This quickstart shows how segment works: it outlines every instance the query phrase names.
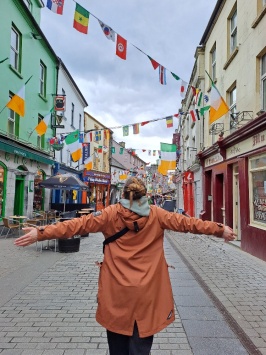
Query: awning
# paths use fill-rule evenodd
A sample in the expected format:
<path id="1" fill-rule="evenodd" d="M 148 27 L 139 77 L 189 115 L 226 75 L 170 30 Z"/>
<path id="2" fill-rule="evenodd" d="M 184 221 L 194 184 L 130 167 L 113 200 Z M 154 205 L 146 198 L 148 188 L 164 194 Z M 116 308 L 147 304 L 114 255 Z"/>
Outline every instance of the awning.
<path id="1" fill-rule="evenodd" d="M 43 154 L 35 152 L 29 149 L 25 148 L 14 142 L 3 140 L 5 139 L 0 138 L 0 150 L 16 155 L 24 157 L 24 158 L 34 160 L 45 164 L 52 165 L 54 164 L 54 160 L 50 159 L 46 156 Z"/>

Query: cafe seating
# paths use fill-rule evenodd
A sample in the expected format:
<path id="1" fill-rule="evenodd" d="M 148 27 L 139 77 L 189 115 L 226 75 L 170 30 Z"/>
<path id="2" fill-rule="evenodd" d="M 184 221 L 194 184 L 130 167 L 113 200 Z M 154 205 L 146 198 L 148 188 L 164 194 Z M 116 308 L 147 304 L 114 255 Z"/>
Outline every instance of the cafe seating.
<path id="1" fill-rule="evenodd" d="M 3 224 L 3 228 L 2 228 L 0 236 L 2 236 L 4 229 L 6 229 L 8 230 L 6 235 L 5 236 L 6 239 L 10 232 L 12 233 L 12 231 L 17 230 L 19 231 L 20 225 L 19 221 L 14 221 L 5 217 L 2 217 Z"/>
<path id="2" fill-rule="evenodd" d="M 43 225 L 45 224 L 47 219 L 46 218 L 46 213 L 43 211 L 34 211 L 33 214 L 33 218 L 38 221 L 38 225 Z"/>

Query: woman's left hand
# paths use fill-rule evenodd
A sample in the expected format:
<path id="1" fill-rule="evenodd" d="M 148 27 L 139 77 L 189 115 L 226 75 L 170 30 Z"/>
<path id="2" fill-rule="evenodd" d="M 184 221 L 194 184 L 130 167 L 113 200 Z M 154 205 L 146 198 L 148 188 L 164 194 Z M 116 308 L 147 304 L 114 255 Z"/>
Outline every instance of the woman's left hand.
<path id="1" fill-rule="evenodd" d="M 18 238 L 14 241 L 14 245 L 19 246 L 27 246 L 37 242 L 37 228 L 33 227 L 26 227 L 21 229 L 24 231 L 25 231 L 26 234 Z"/>
<path id="2" fill-rule="evenodd" d="M 232 241 L 236 239 L 237 234 L 233 232 L 232 228 L 228 227 L 230 226 L 226 226 L 224 227 L 224 231 L 222 237 L 223 239 L 224 237 L 225 242 L 227 242 Z"/>

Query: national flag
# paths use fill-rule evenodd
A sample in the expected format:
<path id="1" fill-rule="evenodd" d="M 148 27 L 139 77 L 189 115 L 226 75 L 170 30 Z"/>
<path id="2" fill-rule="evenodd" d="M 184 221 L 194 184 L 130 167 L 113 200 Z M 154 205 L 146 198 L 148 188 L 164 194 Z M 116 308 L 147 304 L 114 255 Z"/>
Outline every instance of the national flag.
<path id="1" fill-rule="evenodd" d="M 229 111 L 229 108 L 217 89 L 213 82 L 212 84 L 210 96 L 210 109 L 209 120 L 209 124 L 211 124 L 220 118 L 224 115 Z"/>
<path id="2" fill-rule="evenodd" d="M 127 46 L 127 40 L 125 39 L 121 36 L 117 34 L 116 49 L 116 55 L 120 57 L 122 59 L 126 60 Z"/>
<path id="3" fill-rule="evenodd" d="M 111 153 L 114 154 L 115 154 L 115 147 L 111 147 Z"/>
<path id="4" fill-rule="evenodd" d="M 180 95 L 183 99 L 185 96 L 188 83 L 182 80 L 181 82 L 180 91 Z"/>
<path id="5" fill-rule="evenodd" d="M 74 17 L 73 27 L 78 31 L 82 33 L 87 34 L 88 32 L 89 17 L 90 13 L 80 5 L 77 3 L 76 2 L 76 7 Z"/>
<path id="6" fill-rule="evenodd" d="M 81 133 L 79 135 L 79 143 L 83 143 L 84 141 L 84 135 L 85 134 Z"/>
<path id="7" fill-rule="evenodd" d="M 148 150 L 148 155 L 151 156 L 151 150 Z"/>
<path id="8" fill-rule="evenodd" d="M 100 131 L 95 131 L 95 141 L 97 142 L 101 141 L 101 131 L 99 130 Z"/>
<path id="9" fill-rule="evenodd" d="M 190 110 L 190 115 L 192 119 L 193 122 L 196 122 L 196 114 L 195 110 Z"/>
<path id="10" fill-rule="evenodd" d="M 159 65 L 159 81 L 162 85 L 166 85 L 166 69 L 161 65 Z"/>
<path id="11" fill-rule="evenodd" d="M 195 109 L 196 115 L 198 120 L 200 120 L 199 111 L 198 109 Z"/>
<path id="12" fill-rule="evenodd" d="M 122 147 L 120 147 L 119 152 L 119 154 L 123 154 L 124 150 L 124 148 Z"/>
<path id="13" fill-rule="evenodd" d="M 204 101 L 207 103 L 209 101 L 209 97 L 206 93 L 204 96 Z"/>
<path id="14" fill-rule="evenodd" d="M 110 133 L 109 129 L 105 129 L 104 132 L 104 138 L 107 140 L 111 139 L 110 138 Z"/>
<path id="15" fill-rule="evenodd" d="M 100 153 L 102 153 L 103 149 L 102 151 L 102 146 L 98 146 L 97 152 Z"/>
<path id="16" fill-rule="evenodd" d="M 170 170 L 175 170 L 176 168 L 176 151 L 177 149 L 175 144 L 160 143 L 161 157 L 160 164 L 158 167 L 158 172 L 162 174 L 163 175 L 167 175 L 167 171 Z"/>
<path id="17" fill-rule="evenodd" d="M 203 115 L 205 115 L 203 114 L 207 111 L 209 111 L 210 107 L 210 106 L 205 106 L 201 108 L 200 109 L 200 114 Z"/>
<path id="18" fill-rule="evenodd" d="M 179 117 L 179 112 L 178 114 L 174 114 L 173 116 L 177 118 Z"/>
<path id="19" fill-rule="evenodd" d="M 147 55 L 149 59 L 150 60 L 152 65 L 155 71 L 157 69 L 160 64 L 154 60 L 154 59 Z"/>
<path id="20" fill-rule="evenodd" d="M 137 123 L 138 124 L 133 124 L 133 134 L 139 134 L 139 124 Z"/>
<path id="21" fill-rule="evenodd" d="M 142 152 L 145 152 L 146 150 L 147 149 L 142 149 Z"/>
<path id="22" fill-rule="evenodd" d="M 194 97 L 195 96 L 197 92 L 197 89 L 195 87 L 191 86 L 191 90 Z"/>
<path id="23" fill-rule="evenodd" d="M 203 97 L 203 94 L 201 90 L 200 90 L 197 92 L 195 103 L 198 107 L 201 106 Z"/>
<path id="24" fill-rule="evenodd" d="M 93 163 L 91 155 L 90 157 L 89 157 L 84 161 L 84 165 L 87 171 L 88 170 L 92 170 L 93 167 Z"/>
<path id="25" fill-rule="evenodd" d="M 23 85 L 23 87 L 16 93 L 18 94 L 14 94 L 10 101 L 5 106 L 12 110 L 19 115 L 23 117 L 24 117 L 25 113 L 25 85 Z"/>
<path id="26" fill-rule="evenodd" d="M 128 136 L 129 134 L 129 126 L 123 126 L 123 136 Z"/>
<path id="27" fill-rule="evenodd" d="M 50 113 L 46 115 L 39 123 L 35 128 L 35 130 L 39 136 L 41 136 L 46 133 L 50 119 L 51 119 L 51 113 L 49 112 Z"/>
<path id="28" fill-rule="evenodd" d="M 51 10 L 53 12 L 57 14 L 62 15 L 63 13 L 64 0 L 47 0 L 47 8 Z"/>
<path id="29" fill-rule="evenodd" d="M 151 122 L 149 121 L 143 121 L 142 123 L 141 121 L 141 126 L 143 126 Z"/>
<path id="30" fill-rule="evenodd" d="M 171 71 L 172 76 L 177 80 L 180 80 L 180 77 L 178 76 L 172 72 Z"/>
<path id="31" fill-rule="evenodd" d="M 86 133 L 85 138 L 86 136 L 86 141 L 89 143 L 93 141 L 93 132 L 90 132 Z"/>
<path id="32" fill-rule="evenodd" d="M 171 116 L 167 117 L 166 118 L 166 122 L 167 128 L 169 128 L 173 127 L 173 117 Z"/>
<path id="33" fill-rule="evenodd" d="M 105 34 L 106 38 L 113 41 L 114 43 L 115 41 L 115 31 L 109 26 L 105 24 L 101 21 L 98 19 L 100 25 L 104 34 Z"/>
<path id="34" fill-rule="evenodd" d="M 153 156 L 156 156 L 156 150 L 153 150 Z"/>
<path id="35" fill-rule="evenodd" d="M 68 145 L 68 150 L 70 151 L 72 159 L 75 162 L 79 160 L 82 156 L 82 148 L 81 150 L 82 145 L 79 142 L 79 130 L 77 130 L 71 133 L 66 136 L 65 141 L 66 145 Z"/>

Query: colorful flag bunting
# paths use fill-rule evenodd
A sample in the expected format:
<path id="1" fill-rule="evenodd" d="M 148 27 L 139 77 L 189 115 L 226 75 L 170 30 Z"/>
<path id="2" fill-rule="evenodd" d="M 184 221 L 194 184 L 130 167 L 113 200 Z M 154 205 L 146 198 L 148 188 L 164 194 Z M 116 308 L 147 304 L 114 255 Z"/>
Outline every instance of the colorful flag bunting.
<path id="1" fill-rule="evenodd" d="M 207 103 L 209 101 L 209 97 L 206 93 L 204 96 L 204 101 Z"/>
<path id="2" fill-rule="evenodd" d="M 71 154 L 72 160 L 75 162 L 79 160 L 82 156 L 82 152 L 81 145 L 79 142 L 79 130 L 77 130 L 67 135 L 65 139 L 65 142 L 68 146 L 68 148 Z"/>
<path id="3" fill-rule="evenodd" d="M 101 21 L 98 19 L 100 25 L 104 34 L 105 34 L 106 38 L 113 41 L 114 43 L 115 41 L 115 31 L 109 26 L 105 24 Z"/>
<path id="4" fill-rule="evenodd" d="M 51 119 L 51 113 L 49 112 L 50 113 L 46 115 L 39 123 L 35 128 L 36 131 L 39 136 L 41 136 L 46 133 L 50 119 Z"/>
<path id="5" fill-rule="evenodd" d="M 92 156 L 91 158 L 91 156 L 87 158 L 84 162 L 85 168 L 88 170 L 92 170 L 93 166 Z"/>
<path id="6" fill-rule="evenodd" d="M 166 122 L 167 128 L 169 128 L 173 127 L 173 117 L 171 116 L 167 117 L 166 118 Z"/>
<path id="7" fill-rule="evenodd" d="M 125 39 L 121 36 L 117 34 L 116 49 L 116 55 L 120 57 L 121 59 L 126 60 L 127 46 L 127 40 Z"/>
<path id="8" fill-rule="evenodd" d="M 23 117 L 24 117 L 25 113 L 25 85 L 23 85 L 23 87 L 16 93 L 18 94 L 14 94 L 10 101 L 5 106 L 12 110 L 19 115 Z"/>
<path id="9" fill-rule="evenodd" d="M 159 65 L 159 81 L 162 85 L 166 85 L 166 69 L 161 65 Z"/>
<path id="10" fill-rule="evenodd" d="M 156 156 L 156 150 L 153 150 L 153 156 Z"/>
<path id="11" fill-rule="evenodd" d="M 101 131 L 99 130 L 100 131 L 95 131 L 95 141 L 97 142 L 101 141 Z"/>
<path id="12" fill-rule="evenodd" d="M 154 60 L 154 59 L 147 55 L 149 59 L 150 60 L 152 65 L 155 71 L 157 69 L 160 64 Z"/>
<path id="13" fill-rule="evenodd" d="M 47 8 L 51 10 L 53 12 L 57 14 L 62 15 L 63 13 L 64 0 L 47 0 Z"/>
<path id="14" fill-rule="evenodd" d="M 141 122 L 141 126 L 143 126 L 151 122 L 149 121 L 143 121 L 145 122 Z"/>
<path id="15" fill-rule="evenodd" d="M 178 76 L 172 72 L 171 71 L 172 76 L 177 80 L 180 80 L 180 77 Z"/>
<path id="16" fill-rule="evenodd" d="M 188 83 L 182 80 L 181 81 L 180 92 L 180 96 L 183 98 L 185 98 L 186 91 Z"/>
<path id="17" fill-rule="evenodd" d="M 102 153 L 102 146 L 98 146 L 97 152 L 100 153 Z"/>
<path id="18" fill-rule="evenodd" d="M 210 96 L 210 106 L 209 123 L 211 124 L 220 118 L 224 115 L 229 111 L 229 108 L 217 89 L 213 82 L 212 84 Z"/>
<path id="19" fill-rule="evenodd" d="M 77 3 L 76 2 L 76 7 L 74 17 L 73 27 L 78 31 L 82 33 L 87 34 L 88 32 L 89 17 L 90 13 L 80 5 Z"/>
<path id="20" fill-rule="evenodd" d="M 203 94 L 201 90 L 199 88 L 196 96 L 196 97 L 195 103 L 198 107 L 201 106 L 202 102 Z"/>
<path id="21" fill-rule="evenodd" d="M 86 133 L 85 138 L 86 136 L 86 141 L 89 143 L 93 141 L 93 132 L 90 132 Z"/>
<path id="22" fill-rule="evenodd" d="M 133 134 L 139 134 L 139 124 L 137 123 L 138 124 L 134 124 L 133 127 Z"/>
<path id="23" fill-rule="evenodd" d="M 151 156 L 151 150 L 148 150 L 148 155 Z"/>
<path id="24" fill-rule="evenodd" d="M 129 134 L 129 126 L 123 126 L 123 136 L 128 136 Z"/>
<path id="25" fill-rule="evenodd" d="M 104 132 L 104 138 L 107 140 L 111 139 L 110 138 L 110 133 L 109 129 L 105 129 Z"/>
<path id="26" fill-rule="evenodd" d="M 163 175 L 167 175 L 168 170 L 175 170 L 176 168 L 176 145 L 174 144 L 161 143 L 160 145 L 161 155 L 160 165 L 158 167 L 158 172 L 162 174 Z"/>
<path id="27" fill-rule="evenodd" d="M 200 109 L 200 114 L 203 115 L 205 115 L 203 114 L 207 111 L 209 111 L 210 107 L 210 106 L 205 106 L 201 108 Z"/>
<path id="28" fill-rule="evenodd" d="M 190 115 L 193 122 L 196 122 L 196 114 L 195 110 L 190 110 Z"/>

